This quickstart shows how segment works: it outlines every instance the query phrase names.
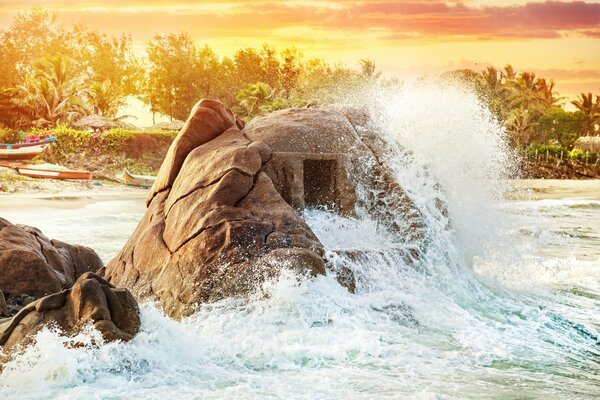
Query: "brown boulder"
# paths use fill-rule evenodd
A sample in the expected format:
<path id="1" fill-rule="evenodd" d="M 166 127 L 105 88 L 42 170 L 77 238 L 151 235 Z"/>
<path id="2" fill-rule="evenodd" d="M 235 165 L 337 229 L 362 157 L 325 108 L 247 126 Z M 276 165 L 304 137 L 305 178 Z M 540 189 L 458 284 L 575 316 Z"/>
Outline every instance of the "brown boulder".
<path id="1" fill-rule="evenodd" d="M 252 140 L 259 140 L 270 147 L 273 155 L 263 169 L 269 175 L 278 191 L 289 204 L 298 209 L 308 206 L 324 205 L 341 213 L 352 215 L 357 207 L 368 211 L 371 216 L 398 235 L 398 240 L 415 243 L 419 247 L 423 247 L 423 233 L 424 227 L 421 213 L 402 188 L 398 185 L 385 161 L 386 153 L 391 147 L 384 139 L 377 126 L 365 110 L 354 108 L 327 108 L 318 108 L 281 110 L 253 120 L 244 129 L 245 136 Z"/>
<path id="2" fill-rule="evenodd" d="M 252 141 L 261 141 L 270 147 L 274 152 L 320 154 L 343 154 L 352 149 L 364 150 L 364 147 L 354 127 L 344 113 L 328 108 L 298 108 L 278 111 L 262 117 L 257 118 L 248 123 L 243 130 L 245 135 Z"/>
<path id="3" fill-rule="evenodd" d="M 324 273 L 323 247 L 305 222 L 277 191 L 268 175 L 260 170 L 271 157 L 270 148 L 261 142 L 248 140 L 236 125 L 221 124 L 219 135 L 203 143 L 186 137 L 203 137 L 205 126 L 201 119 L 213 116 L 196 107 L 180 136 L 180 143 L 198 143 L 194 149 L 187 147 L 188 155 L 177 149 L 178 159 L 183 160 L 177 172 L 168 168 L 170 161 L 166 161 L 160 173 L 174 177 L 155 187 L 157 194 L 150 200 L 147 212 L 123 250 L 107 267 L 104 275 L 110 282 L 131 288 L 139 297 L 153 297 L 159 299 L 168 314 L 177 318 L 191 313 L 197 304 L 251 291 L 257 284 L 289 267 L 306 274 Z"/>
<path id="4" fill-rule="evenodd" d="M 385 142 L 379 138 L 367 114 L 343 109 L 325 108 L 284 110 L 256 119 L 243 128 L 219 102 L 203 100 L 194 109 L 184 128 L 170 149 L 148 201 L 148 208 L 142 220 L 120 254 L 107 265 L 104 277 L 112 283 L 130 288 L 140 298 L 148 297 L 159 300 L 166 313 L 176 318 L 190 314 L 198 304 L 250 292 L 266 279 L 276 276 L 284 270 L 292 270 L 305 275 L 325 274 L 324 248 L 302 217 L 302 210 L 307 207 L 324 207 L 349 215 L 354 214 L 357 207 L 365 209 L 384 226 L 397 233 L 398 242 L 422 245 L 422 223 L 418 209 L 394 180 L 391 172 L 384 164 Z M 356 286 L 352 271 L 347 268 L 333 271 L 350 291 Z"/>
<path id="5" fill-rule="evenodd" d="M 56 240 L 50 240 L 35 228 L 13 224 L 0 218 L 0 288 L 9 303 L 18 296 L 25 295 L 37 298 L 60 291 L 72 285 L 79 276 L 88 271 L 95 271 L 103 267 L 102 261 L 94 251 L 86 247 L 78 245 L 72 245 Z"/>
<path id="6" fill-rule="evenodd" d="M 135 300 L 127 289 L 116 288 L 97 275 L 89 272 L 82 275 L 71 288 L 42 298 L 31 303 L 22 309 L 11 319 L 0 320 L 0 345 L 4 350 L 12 348 L 17 345 L 27 344 L 31 339 L 42 327 L 50 324 L 59 328 L 67 335 L 73 335 L 77 333 L 87 324 L 92 324 L 102 335 L 106 341 L 121 340 L 130 340 L 138 332 L 140 325 L 139 311 Z"/>
<path id="7" fill-rule="evenodd" d="M 214 100 L 201 100 L 193 108 L 190 116 L 182 129 L 171 145 L 160 169 L 154 184 L 148 196 L 148 204 L 157 193 L 166 189 L 172 185 L 189 153 L 194 149 L 199 146 L 210 141 L 222 133 L 228 128 L 236 125 L 236 121 L 230 110 L 225 107 L 222 103 Z"/>

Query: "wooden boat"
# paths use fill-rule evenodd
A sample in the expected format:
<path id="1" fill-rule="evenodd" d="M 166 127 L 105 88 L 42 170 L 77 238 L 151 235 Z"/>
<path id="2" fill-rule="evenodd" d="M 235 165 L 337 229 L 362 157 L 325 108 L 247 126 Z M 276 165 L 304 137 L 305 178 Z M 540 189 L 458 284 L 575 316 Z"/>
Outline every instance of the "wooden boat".
<path id="1" fill-rule="evenodd" d="M 126 184 L 132 186 L 136 186 L 150 188 L 154 183 L 157 177 L 152 176 L 140 175 L 136 175 L 131 173 L 126 169 L 124 169 L 123 174 L 123 179 Z"/>
<path id="2" fill-rule="evenodd" d="M 73 179 L 90 180 L 93 176 L 92 172 L 80 170 L 71 170 L 61 166 L 50 164 L 28 165 L 24 164 L 20 164 L 15 166 L 20 175 L 34 178 L 57 179 Z"/>
<path id="3" fill-rule="evenodd" d="M 57 140 L 54 136 L 37 142 L 14 144 L 0 144 L 0 159 L 11 160 L 29 160 L 40 154 L 54 142 Z"/>

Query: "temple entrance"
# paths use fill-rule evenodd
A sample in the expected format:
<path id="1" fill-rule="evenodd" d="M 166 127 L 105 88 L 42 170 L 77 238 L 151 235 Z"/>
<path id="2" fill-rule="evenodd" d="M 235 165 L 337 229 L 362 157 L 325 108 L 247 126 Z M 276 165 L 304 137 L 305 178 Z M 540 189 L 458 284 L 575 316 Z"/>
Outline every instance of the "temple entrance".
<path id="1" fill-rule="evenodd" d="M 323 160 L 307 159 L 303 161 L 303 167 L 304 201 L 305 207 L 323 207 L 337 210 L 339 207 L 337 200 L 336 191 L 337 160 Z"/>

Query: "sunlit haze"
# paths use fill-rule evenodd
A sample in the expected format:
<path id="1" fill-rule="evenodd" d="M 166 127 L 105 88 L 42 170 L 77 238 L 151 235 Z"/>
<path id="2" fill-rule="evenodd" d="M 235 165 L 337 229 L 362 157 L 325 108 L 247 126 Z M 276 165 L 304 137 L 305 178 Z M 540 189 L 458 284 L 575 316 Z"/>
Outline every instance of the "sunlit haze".
<path id="1" fill-rule="evenodd" d="M 135 44 L 142 51 L 146 42 L 156 33 L 187 31 L 199 45 L 206 44 L 222 55 L 229 55 L 241 47 L 269 44 L 276 48 L 295 47 L 306 57 L 319 57 L 355 68 L 361 58 L 373 59 L 386 76 L 395 76 L 406 80 L 459 68 L 483 69 L 489 65 L 501 67 L 510 62 L 518 71 L 529 70 L 540 76 L 557 80 L 557 91 L 572 98 L 579 92 L 598 92 L 600 84 L 600 3 L 596 1 L 532 1 L 514 0 L 502 1 L 480 0 L 448 1 L 329 1 L 161 1 L 106 0 L 86 1 L 21 0 L 17 1 L 0 1 L 0 28 L 7 29 L 16 14 L 38 6 L 58 13 L 62 21 L 68 25 L 80 23 L 103 32 L 114 34 L 131 33 Z"/>

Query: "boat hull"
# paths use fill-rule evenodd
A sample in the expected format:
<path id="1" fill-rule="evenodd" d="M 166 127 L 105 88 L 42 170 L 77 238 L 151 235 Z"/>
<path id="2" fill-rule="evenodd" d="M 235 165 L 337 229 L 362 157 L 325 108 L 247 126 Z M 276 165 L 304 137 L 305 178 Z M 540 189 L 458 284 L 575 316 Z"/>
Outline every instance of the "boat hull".
<path id="1" fill-rule="evenodd" d="M 43 152 L 56 140 L 52 138 L 38 142 L 21 144 L 0 144 L 0 159 L 7 160 L 30 160 Z"/>
<path id="2" fill-rule="evenodd" d="M 154 177 L 144 176 L 131 174 L 126 168 L 123 174 L 123 179 L 126 184 L 130 186 L 134 186 L 148 188 L 152 187 L 156 178 Z"/>
<path id="3" fill-rule="evenodd" d="M 93 173 L 88 171 L 73 171 L 47 170 L 31 168 L 26 166 L 17 166 L 16 168 L 20 175 L 29 177 L 33 178 L 52 179 L 68 179 L 87 180 L 91 180 L 93 177 Z"/>

